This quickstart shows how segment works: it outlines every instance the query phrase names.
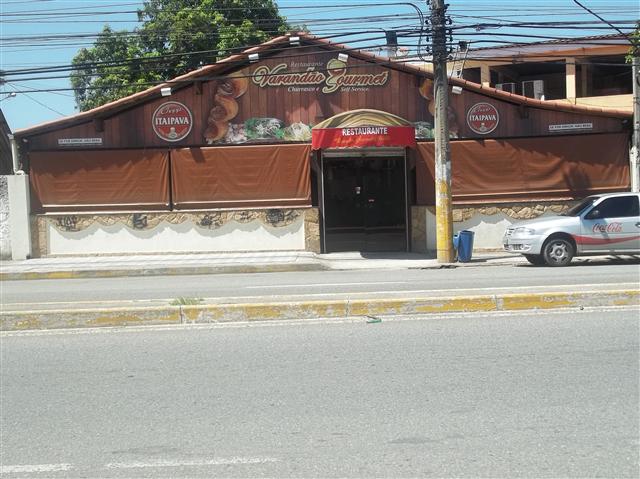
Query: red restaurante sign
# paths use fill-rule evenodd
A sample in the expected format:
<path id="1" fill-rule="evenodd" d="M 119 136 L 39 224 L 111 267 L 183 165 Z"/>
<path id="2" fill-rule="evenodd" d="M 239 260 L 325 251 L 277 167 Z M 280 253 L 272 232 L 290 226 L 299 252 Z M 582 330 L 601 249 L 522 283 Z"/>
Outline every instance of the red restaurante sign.
<path id="1" fill-rule="evenodd" d="M 330 128 L 321 128 L 312 130 L 312 149 L 331 148 L 364 147 L 387 147 L 391 146 L 402 147 L 415 145 L 415 130 L 413 126 L 362 126 L 358 127 Z"/>
<path id="2" fill-rule="evenodd" d="M 164 103 L 157 108 L 153 114 L 152 119 L 153 130 L 159 138 L 167 141 L 174 142 L 184 139 L 191 131 L 193 124 L 192 114 L 188 108 L 180 102 L 170 101 Z"/>

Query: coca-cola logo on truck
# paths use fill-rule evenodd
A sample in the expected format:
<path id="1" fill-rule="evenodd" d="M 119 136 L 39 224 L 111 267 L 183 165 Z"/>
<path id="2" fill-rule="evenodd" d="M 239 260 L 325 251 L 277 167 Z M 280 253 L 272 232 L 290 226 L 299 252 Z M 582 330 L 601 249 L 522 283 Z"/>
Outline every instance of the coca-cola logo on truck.
<path id="1" fill-rule="evenodd" d="M 496 108 L 491 104 L 482 102 L 474 105 L 470 108 L 467 114 L 467 124 L 472 131 L 478 134 L 483 134 L 481 135 L 489 134 L 497 128 L 499 121 L 499 114 Z"/>
<path id="2" fill-rule="evenodd" d="M 174 101 L 170 101 L 162 104 L 156 109 L 152 117 L 152 121 L 153 129 L 157 136 L 165 141 L 174 142 L 184 139 L 191 131 L 193 124 L 192 114 L 188 108 L 181 103 Z"/>

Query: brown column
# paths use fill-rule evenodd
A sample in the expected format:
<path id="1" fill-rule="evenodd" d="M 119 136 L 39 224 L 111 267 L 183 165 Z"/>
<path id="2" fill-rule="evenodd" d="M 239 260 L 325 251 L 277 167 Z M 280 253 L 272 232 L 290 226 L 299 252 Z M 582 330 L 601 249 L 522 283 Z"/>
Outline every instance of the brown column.
<path id="1" fill-rule="evenodd" d="M 567 57 L 565 58 L 566 74 L 566 99 L 576 99 L 576 73 L 575 58 Z"/>
<path id="2" fill-rule="evenodd" d="M 483 86 L 490 87 L 491 81 L 491 76 L 490 69 L 489 65 L 485 64 L 481 64 L 481 83 Z"/>
<path id="3" fill-rule="evenodd" d="M 589 73 L 590 68 L 588 63 L 581 63 L 581 86 L 580 97 L 586 97 L 590 96 L 588 88 L 589 84 Z"/>

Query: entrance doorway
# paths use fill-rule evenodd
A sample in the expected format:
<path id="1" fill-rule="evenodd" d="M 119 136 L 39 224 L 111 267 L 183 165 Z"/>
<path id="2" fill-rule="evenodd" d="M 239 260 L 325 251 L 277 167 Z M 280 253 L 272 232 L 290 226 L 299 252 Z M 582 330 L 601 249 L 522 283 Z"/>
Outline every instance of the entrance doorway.
<path id="1" fill-rule="evenodd" d="M 324 252 L 353 251 L 374 252 L 408 251 L 407 231 L 406 165 L 405 156 L 380 157 L 322 157 L 323 184 Z"/>

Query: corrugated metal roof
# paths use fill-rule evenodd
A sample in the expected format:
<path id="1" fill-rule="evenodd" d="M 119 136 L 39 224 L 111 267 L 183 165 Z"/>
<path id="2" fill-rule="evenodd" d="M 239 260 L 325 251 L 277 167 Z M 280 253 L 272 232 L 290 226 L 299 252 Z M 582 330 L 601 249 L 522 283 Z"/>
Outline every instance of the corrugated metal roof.
<path id="1" fill-rule="evenodd" d="M 578 37 L 564 38 L 534 42 L 530 42 L 514 43 L 506 45 L 499 45 L 475 48 L 470 49 L 469 52 L 480 52 L 488 50 L 500 50 L 516 48 L 537 48 L 541 46 L 549 46 L 551 50 L 555 45 L 568 46 L 566 45 L 574 46 L 578 45 L 591 46 L 624 45 L 630 46 L 629 37 L 617 34 L 611 35 L 601 35 Z"/>

